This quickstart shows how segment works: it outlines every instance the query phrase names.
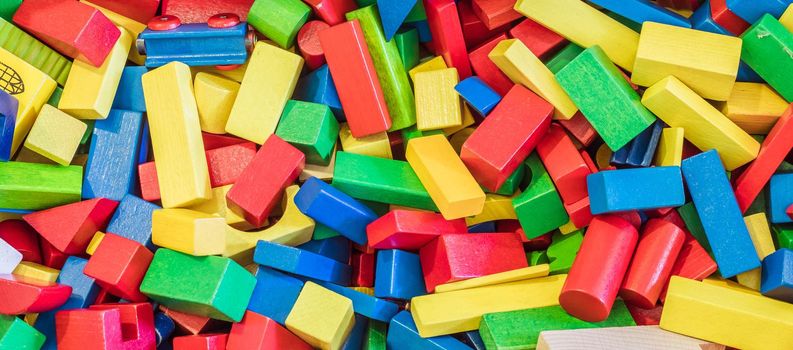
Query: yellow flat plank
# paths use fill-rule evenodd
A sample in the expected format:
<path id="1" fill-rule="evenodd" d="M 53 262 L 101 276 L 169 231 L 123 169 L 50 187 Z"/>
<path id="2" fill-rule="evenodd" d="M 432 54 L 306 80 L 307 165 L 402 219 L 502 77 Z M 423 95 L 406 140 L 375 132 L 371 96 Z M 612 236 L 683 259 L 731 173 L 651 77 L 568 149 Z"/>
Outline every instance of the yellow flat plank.
<path id="1" fill-rule="evenodd" d="M 581 0 L 518 0 L 514 7 L 516 11 L 530 18 L 584 48 L 599 45 L 615 64 L 629 71 L 633 69 L 639 38 L 639 34 L 589 5 Z"/>
<path id="2" fill-rule="evenodd" d="M 109 114 L 129 52 L 133 40 L 131 35 L 123 28 L 119 28 L 121 35 L 100 68 L 79 60 L 75 60 L 65 84 L 58 108 L 80 119 L 105 119 Z"/>
<path id="3" fill-rule="evenodd" d="M 306 282 L 285 322 L 285 326 L 296 335 L 314 347 L 325 350 L 335 350 L 340 349 L 352 329 L 354 322 L 353 306 L 351 300 L 330 290 L 311 282 Z"/>
<path id="4" fill-rule="evenodd" d="M 15 275 L 20 276 L 51 282 L 55 282 L 61 270 L 51 268 L 44 265 L 39 264 L 32 262 L 26 261 L 22 261 L 17 266 L 12 273 Z"/>
<path id="5" fill-rule="evenodd" d="M 499 67 L 499 69 L 515 83 L 523 85 L 550 103 L 555 107 L 554 118 L 567 120 L 573 117 L 579 110 L 567 94 L 561 87 L 553 74 L 538 57 L 536 57 L 518 38 L 500 41 L 487 56 Z"/>
<path id="6" fill-rule="evenodd" d="M 157 172 L 163 208 L 186 207 L 210 198 L 211 194 L 208 171 L 199 122 L 199 118 L 192 87 L 191 73 L 188 66 L 179 62 L 173 62 L 144 74 L 142 80 L 145 101 L 147 106 L 153 152 L 157 163 Z"/>
<path id="7" fill-rule="evenodd" d="M 128 58 L 129 61 L 141 66 L 145 64 L 145 55 L 142 55 L 138 52 L 135 38 L 137 38 L 147 27 L 147 25 L 139 22 L 102 7 L 85 0 L 81 0 L 79 1 L 99 10 L 112 22 L 117 26 L 124 28 L 130 33 L 133 39 L 131 42 Z"/>
<path id="8" fill-rule="evenodd" d="M 766 214 L 761 212 L 744 217 L 744 219 L 754 246 L 761 261 L 767 256 L 773 253 L 776 249 L 770 231 Z M 757 268 L 740 274 L 736 276 L 738 283 L 754 290 L 759 290 L 761 283 L 761 269 Z"/>
<path id="9" fill-rule="evenodd" d="M 291 97 L 303 66 L 304 60 L 300 56 L 272 45 L 262 42 L 258 42 L 249 60 L 248 66 L 225 128 L 227 133 L 261 144 L 274 133 L 287 100 Z"/>
<path id="10" fill-rule="evenodd" d="M 793 31 L 793 4 L 790 4 L 779 19 L 779 21 L 784 27 L 790 31 Z"/>
<path id="11" fill-rule="evenodd" d="M 680 127 L 684 129 L 685 138 L 701 150 L 706 151 L 712 149 L 717 150 L 727 170 L 733 170 L 755 159 L 759 151 L 760 144 L 748 134 L 674 76 L 668 76 L 645 91 L 642 102 L 647 108 L 671 127 Z"/>
<path id="12" fill-rule="evenodd" d="M 152 242 L 158 246 L 167 248 L 195 256 L 202 256 L 223 254 L 225 247 L 225 233 L 226 223 L 224 218 L 189 209 L 160 209 L 154 211 L 152 217 Z"/>
<path id="13" fill-rule="evenodd" d="M 655 157 L 655 165 L 660 166 L 680 166 L 682 161 L 682 156 L 684 144 L 684 129 L 679 127 L 675 127 L 671 128 L 664 128 L 662 131 Z"/>
<path id="14" fill-rule="evenodd" d="M 513 270 L 480 277 L 473 278 L 465 280 L 438 285 L 435 289 L 435 293 L 441 293 L 454 291 L 481 287 L 506 283 L 520 281 L 540 277 L 548 276 L 549 272 L 549 264 L 541 264 L 537 265 Z"/>
<path id="15" fill-rule="evenodd" d="M 371 135 L 361 138 L 356 138 L 352 136 L 350 129 L 347 123 L 341 123 L 340 126 L 339 136 L 342 150 L 346 152 L 371 156 L 389 159 L 393 159 L 390 143 L 387 132 L 383 132 Z"/>
<path id="16" fill-rule="evenodd" d="M 406 150 L 406 159 L 426 189 L 444 217 L 449 220 L 475 215 L 482 212 L 485 200 L 485 194 L 458 156 L 447 139 L 442 135 L 433 135 L 411 139 Z"/>
<path id="17" fill-rule="evenodd" d="M 456 67 L 416 73 L 414 81 L 417 124 L 418 130 L 435 130 L 462 125 L 461 99 L 455 89 L 459 79 Z"/>
<path id="18" fill-rule="evenodd" d="M 736 82 L 727 101 L 719 103 L 717 107 L 724 115 L 749 134 L 758 135 L 768 134 L 779 118 L 789 106 L 787 102 L 766 84 L 758 83 Z"/>
<path id="19" fill-rule="evenodd" d="M 29 149 L 61 165 L 70 165 L 82 138 L 85 133 L 87 126 L 84 122 L 80 121 L 50 105 L 44 105 L 30 131 L 25 143 L 25 148 Z"/>
<path id="20" fill-rule="evenodd" d="M 513 198 L 520 194 L 520 191 L 516 191 L 519 193 L 516 193 L 511 196 L 507 196 L 489 193 L 486 194 L 484 205 L 482 210 L 479 214 L 466 218 L 466 225 L 469 226 L 485 222 L 500 220 L 516 220 L 517 218 L 512 202 Z"/>
<path id="21" fill-rule="evenodd" d="M 741 349 L 750 350 L 756 349 L 760 350 L 789 349 L 793 343 L 793 305 L 761 296 L 757 296 L 680 277 L 673 276 L 670 283 L 660 323 L 660 328 L 673 332 Z"/>
<path id="22" fill-rule="evenodd" d="M 432 58 L 424 61 L 409 71 L 408 73 L 411 79 L 411 82 L 415 83 L 415 75 L 419 73 L 437 70 L 447 69 L 448 67 L 445 62 L 442 56 L 436 56 Z"/>
<path id="23" fill-rule="evenodd" d="M 514 282 L 436 294 L 431 294 L 412 298 L 410 309 L 419 332 L 422 337 L 430 337 L 474 330 L 479 328 L 479 324 L 484 314 L 558 305 L 558 298 L 567 275 L 555 275 L 550 277 L 537 278 Z"/>
<path id="24" fill-rule="evenodd" d="M 195 96 L 199 114 L 199 119 L 202 131 L 217 134 L 225 134 L 225 128 L 240 87 L 240 84 L 230 79 L 207 73 L 200 72 L 195 76 L 194 83 Z"/>
<path id="25" fill-rule="evenodd" d="M 638 350 L 642 349 L 671 350 L 723 350 L 724 346 L 662 330 L 657 326 L 634 326 L 630 327 L 617 327 L 542 331 L 539 336 L 536 348 L 538 350 L 577 350 L 585 348 L 589 350 Z"/>

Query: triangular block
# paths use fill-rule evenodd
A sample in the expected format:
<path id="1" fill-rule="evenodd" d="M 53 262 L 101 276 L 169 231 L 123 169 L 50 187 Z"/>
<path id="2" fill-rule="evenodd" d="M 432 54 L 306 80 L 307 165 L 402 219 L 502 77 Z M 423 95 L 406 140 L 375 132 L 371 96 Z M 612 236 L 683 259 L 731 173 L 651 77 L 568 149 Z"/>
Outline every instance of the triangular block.
<path id="1" fill-rule="evenodd" d="M 97 231 L 105 228 L 119 202 L 103 198 L 93 199 L 61 206 L 25 215 L 23 219 L 31 226 L 46 240 L 59 250 L 67 254 L 79 254 L 84 252 L 91 239 Z"/>

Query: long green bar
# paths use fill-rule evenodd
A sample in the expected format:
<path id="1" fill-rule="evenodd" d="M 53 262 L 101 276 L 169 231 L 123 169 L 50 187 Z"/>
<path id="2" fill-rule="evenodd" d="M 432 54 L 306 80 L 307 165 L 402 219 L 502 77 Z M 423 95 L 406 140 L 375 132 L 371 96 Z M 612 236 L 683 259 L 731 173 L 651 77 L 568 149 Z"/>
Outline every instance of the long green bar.
<path id="1" fill-rule="evenodd" d="M 13 162 L 0 162 L 0 209 L 39 210 L 79 201 L 81 197 L 82 183 L 82 166 L 65 166 L 35 163 Z"/>
<path id="2" fill-rule="evenodd" d="M 0 18 L 0 47 L 6 50 L 25 61 L 54 79 L 59 85 L 64 85 L 72 64 L 70 60 L 50 48 L 35 38 L 15 26 L 5 19 Z M 2 0 L 1 2 L 10 0 Z"/>
<path id="3" fill-rule="evenodd" d="M 743 41 L 741 59 L 745 62 L 754 70 L 770 85 L 789 102 L 793 101 L 793 60 L 790 55 L 793 51 L 793 34 L 789 31 L 775 18 L 769 14 L 765 14 L 762 18 L 746 31 L 741 37 Z"/>

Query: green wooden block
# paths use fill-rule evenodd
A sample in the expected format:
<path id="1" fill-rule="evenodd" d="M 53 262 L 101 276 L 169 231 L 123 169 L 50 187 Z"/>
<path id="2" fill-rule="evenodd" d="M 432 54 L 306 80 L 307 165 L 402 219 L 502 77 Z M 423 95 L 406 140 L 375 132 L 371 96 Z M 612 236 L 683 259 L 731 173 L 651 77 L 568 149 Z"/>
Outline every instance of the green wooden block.
<path id="1" fill-rule="evenodd" d="M 284 109 L 275 134 L 305 154 L 307 163 L 322 165 L 328 165 L 339 133 L 339 125 L 328 105 L 293 100 L 289 100 Z"/>
<path id="2" fill-rule="evenodd" d="M 564 67 L 577 57 L 580 53 L 584 51 L 584 48 L 577 45 L 573 43 L 570 43 L 558 52 L 546 63 L 546 67 L 553 73 L 555 74 Z"/>
<path id="3" fill-rule="evenodd" d="M 0 208 L 28 210 L 40 210 L 79 201 L 81 197 L 82 181 L 82 167 L 20 162 L 10 161 L 12 162 L 0 162 Z"/>
<path id="4" fill-rule="evenodd" d="M 248 23 L 252 25 L 255 29 L 273 41 L 281 47 L 286 49 L 293 46 L 297 34 L 300 29 L 306 22 L 312 9 L 300 0 L 255 0 L 248 14 Z"/>
<path id="5" fill-rule="evenodd" d="M 777 248 L 780 249 L 786 248 L 789 249 L 793 249 L 793 224 L 778 224 L 772 226 L 772 229 L 777 242 Z"/>
<path id="6" fill-rule="evenodd" d="M 7 315 L 0 315 L 0 349 L 6 349 L 10 350 L 15 349 L 40 349 L 45 340 L 45 336 L 40 332 L 26 323 L 21 319 L 15 316 Z"/>
<path id="7" fill-rule="evenodd" d="M 341 234 L 334 230 L 329 227 L 316 222 L 315 225 L 314 231 L 312 236 L 312 240 L 320 240 L 335 237 Z"/>
<path id="8" fill-rule="evenodd" d="M 85 125 L 87 126 L 86 130 L 81 139 L 80 144 L 84 145 L 89 141 L 94 129 L 95 124 L 95 120 L 82 120 Z"/>
<path id="9" fill-rule="evenodd" d="M 382 322 L 370 319 L 364 339 L 363 350 L 386 350 L 387 324 Z"/>
<path id="10" fill-rule="evenodd" d="M 21 4 L 22 4 L 23 0 L 4 0 L 0 2 L 0 17 L 6 21 L 11 22 L 13 16 Z"/>
<path id="11" fill-rule="evenodd" d="M 602 49 L 598 46 L 594 46 L 585 50 L 556 74 L 557 80 L 586 118 L 603 139 L 610 149 L 615 151 L 620 149 L 648 127 L 655 121 L 656 117 L 642 105 L 640 97 L 623 76 L 621 72 L 608 58 Z"/>
<path id="12" fill-rule="evenodd" d="M 417 125 L 413 125 L 408 127 L 401 130 L 403 141 L 402 147 L 406 149 L 408 142 L 413 139 L 421 137 L 434 135 L 443 134 L 443 129 L 427 130 L 418 130 Z"/>
<path id="13" fill-rule="evenodd" d="M 793 34 L 789 31 L 775 18 L 769 14 L 765 14 L 762 18 L 741 35 L 743 41 L 741 59 L 746 63 L 784 98 L 789 102 L 793 101 L 793 60 L 790 55 L 793 51 Z"/>
<path id="14" fill-rule="evenodd" d="M 533 251 L 526 254 L 530 266 L 534 266 L 542 264 L 547 264 L 549 263 L 546 251 Z"/>
<path id="15" fill-rule="evenodd" d="M 355 198 L 369 200 L 421 209 L 437 211 L 437 208 L 426 190 L 408 163 L 404 161 L 393 160 L 338 151 L 336 155 L 336 161 L 332 185 L 338 189 Z"/>
<path id="16" fill-rule="evenodd" d="M 713 257 L 713 253 L 708 241 L 698 213 L 692 201 L 680 207 L 677 208 L 678 213 L 683 220 L 688 230 L 695 238 L 702 247 Z"/>
<path id="17" fill-rule="evenodd" d="M 386 102 L 392 122 L 391 131 L 400 130 L 416 123 L 414 95 L 408 77 L 395 41 L 386 41 L 378 13 L 374 6 L 369 6 L 346 13 L 346 18 L 350 21 L 357 19 L 360 23 Z"/>
<path id="18" fill-rule="evenodd" d="M 493 193 L 501 195 L 510 196 L 516 192 L 525 176 L 526 172 L 526 165 L 521 164 L 507 179 L 502 185 L 496 192 L 491 192 L 486 189 L 482 187 L 486 192 Z"/>
<path id="19" fill-rule="evenodd" d="M 506 349 L 514 350 L 519 349 L 535 349 L 541 331 L 549 330 L 563 330 L 595 328 L 631 326 L 636 325 L 624 302 L 616 300 L 609 316 L 605 321 L 592 323 L 580 320 L 568 314 L 562 307 L 557 305 L 531 309 L 485 314 L 480 324 L 479 332 L 485 345 L 488 350 L 495 349 L 499 350 Z"/>
<path id="20" fill-rule="evenodd" d="M 422 21 L 427 19 L 423 1 L 417 1 L 413 8 L 408 14 L 404 22 L 407 23 Z"/>
<path id="21" fill-rule="evenodd" d="M 511 200 L 517 217 L 528 239 L 535 238 L 560 227 L 569 221 L 569 217 L 564 207 L 560 197 L 551 179 L 536 153 L 532 153 L 525 162 L 527 168 L 526 177 L 528 181 L 528 187 L 520 194 Z"/>
<path id="22" fill-rule="evenodd" d="M 57 107 L 59 103 L 63 92 L 63 88 L 59 86 L 56 86 L 56 87 L 47 103 L 48 104 L 52 106 L 57 108 Z"/>
<path id="23" fill-rule="evenodd" d="M 583 230 L 579 230 L 565 235 L 558 231 L 553 234 L 551 245 L 547 248 L 547 255 L 550 267 L 550 274 L 564 274 L 568 273 L 573 263 L 583 241 Z"/>
<path id="24" fill-rule="evenodd" d="M 156 252 L 140 286 L 140 291 L 153 300 L 171 309 L 221 320 L 239 322 L 243 316 L 256 283 L 256 278 L 241 266 L 229 258 L 214 256 L 196 257 L 160 247 Z"/>
<path id="25" fill-rule="evenodd" d="M 14 13 L 21 2 L 16 0 L 1 0 L 0 6 L 0 24 L 0 47 L 20 58 L 49 76 L 59 84 L 64 85 L 70 71 L 72 63 L 71 60 L 63 56 L 35 38 L 13 25 L 10 20 L 3 15 L 6 11 L 10 11 L 13 6 Z"/>
<path id="26" fill-rule="evenodd" d="M 407 30 L 401 30 L 396 33 L 393 39 L 397 46 L 404 69 L 408 71 L 418 65 L 420 58 L 420 52 L 418 32 L 416 29 L 411 29 Z"/>

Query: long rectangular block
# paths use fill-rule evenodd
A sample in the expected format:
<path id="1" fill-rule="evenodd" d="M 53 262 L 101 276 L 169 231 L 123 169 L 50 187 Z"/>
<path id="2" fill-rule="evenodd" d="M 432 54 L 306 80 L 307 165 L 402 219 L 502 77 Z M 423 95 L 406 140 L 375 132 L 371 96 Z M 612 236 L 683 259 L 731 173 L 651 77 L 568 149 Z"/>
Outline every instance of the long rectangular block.
<path id="1" fill-rule="evenodd" d="M 461 79 L 468 78 L 471 74 L 471 67 L 468 58 L 466 45 L 460 21 L 456 2 L 452 0 L 427 0 L 424 7 L 427 17 L 427 22 L 431 31 L 436 53 L 443 57 L 448 66 L 456 68 Z"/>
<path id="2" fill-rule="evenodd" d="M 417 128 L 422 131 L 439 129 L 456 126 L 462 124 L 462 115 L 460 98 L 455 89 L 459 81 L 457 68 L 446 68 L 417 73 L 414 78 L 416 108 Z"/>
<path id="3" fill-rule="evenodd" d="M 257 263 L 264 266 L 286 272 L 310 278 L 342 285 L 349 285 L 351 270 L 350 266 L 341 263 L 325 256 L 301 249 L 261 240 L 256 244 L 256 248 L 253 259 Z"/>
<path id="4" fill-rule="evenodd" d="M 687 18 L 662 6 L 646 0 L 630 0 L 626 1 L 616 0 L 594 0 L 592 3 L 639 24 L 649 22 L 661 23 L 690 29 L 691 25 Z"/>
<path id="5" fill-rule="evenodd" d="M 682 160 L 682 156 L 684 144 L 684 129 L 679 127 L 673 128 L 664 128 L 662 131 L 654 161 L 656 166 L 680 166 Z"/>
<path id="6" fill-rule="evenodd" d="M 685 204 L 685 195 L 680 167 L 675 166 L 661 167 L 643 168 L 602 171 L 587 176 L 587 186 L 592 214 L 596 215 L 606 213 L 676 207 Z"/>
<path id="7" fill-rule="evenodd" d="M 620 327 L 549 331 L 543 331 L 538 339 L 537 350 L 560 350 L 576 348 L 583 344 L 592 349 L 615 350 L 646 349 L 658 347 L 666 349 L 695 350 L 724 350 L 724 345 L 714 343 L 666 331 L 656 326 L 646 326 Z"/>
<path id="8" fill-rule="evenodd" d="M 773 15 L 765 14 L 741 36 L 743 42 L 741 54 L 743 60 L 783 97 L 789 102 L 793 101 L 793 65 L 788 54 L 793 48 L 793 33 L 789 32 Z"/>
<path id="9" fill-rule="evenodd" d="M 728 100 L 718 105 L 719 110 L 732 121 L 749 134 L 768 134 L 779 118 L 788 107 L 788 103 L 768 85 L 763 83 L 740 82 L 736 82 Z"/>
<path id="10" fill-rule="evenodd" d="M 69 59 L 61 55 L 38 40 L 15 26 L 8 20 L 0 18 L 0 46 L 43 72 L 62 85 L 66 82 L 72 63 Z"/>
<path id="11" fill-rule="evenodd" d="M 0 162 L 0 208 L 27 210 L 39 210 L 79 201 L 81 193 L 82 177 L 82 168 L 78 166 L 64 166 L 35 163 L 13 162 Z"/>
<path id="12" fill-rule="evenodd" d="M 85 168 L 85 177 L 83 181 L 83 198 L 90 198 L 101 197 L 119 201 L 127 194 L 133 191 L 135 180 L 135 168 L 140 145 L 140 137 L 143 125 L 143 115 L 139 112 L 112 109 L 107 119 L 97 121 L 94 125 L 91 141 L 91 148 Z"/>

